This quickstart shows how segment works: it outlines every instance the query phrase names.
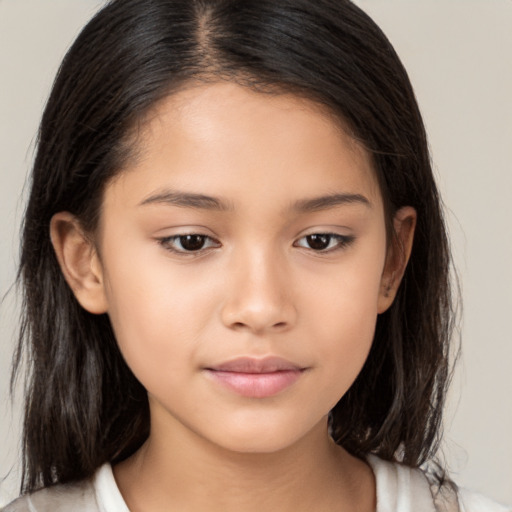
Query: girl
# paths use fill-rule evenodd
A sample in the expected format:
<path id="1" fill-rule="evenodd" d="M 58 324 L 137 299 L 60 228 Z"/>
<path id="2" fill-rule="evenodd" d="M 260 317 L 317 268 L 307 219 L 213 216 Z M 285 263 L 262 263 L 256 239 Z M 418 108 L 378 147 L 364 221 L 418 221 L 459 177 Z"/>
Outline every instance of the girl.
<path id="1" fill-rule="evenodd" d="M 388 41 L 370 19 L 347 0 L 113 0 L 85 27 L 63 62 L 43 117 L 24 228 L 20 269 L 25 305 L 15 372 L 25 352 L 30 365 L 25 419 L 23 496 L 5 510 L 149 511 L 178 510 L 380 511 L 478 510 L 475 498 L 462 492 L 434 465 L 419 467 L 435 456 L 449 371 L 448 358 L 452 311 L 448 278 L 449 250 L 422 122 L 406 73 Z M 489 503 L 486 510 L 507 510 Z"/>

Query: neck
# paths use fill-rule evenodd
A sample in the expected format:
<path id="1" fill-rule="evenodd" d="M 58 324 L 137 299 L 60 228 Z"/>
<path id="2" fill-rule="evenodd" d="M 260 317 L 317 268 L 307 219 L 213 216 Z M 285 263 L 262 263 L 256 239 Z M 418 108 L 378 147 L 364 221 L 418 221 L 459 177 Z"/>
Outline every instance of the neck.
<path id="1" fill-rule="evenodd" d="M 147 442 L 133 457 L 113 468 L 120 489 L 129 507 L 132 512 L 170 510 L 224 512 L 260 512 L 264 510 L 277 510 L 284 512 L 347 510 L 375 510 L 375 486 L 371 470 L 366 464 L 350 455 L 330 439 L 327 432 L 327 419 L 302 439 L 287 447 L 273 453 L 242 453 L 226 450 L 187 430 L 170 438 L 154 426 Z"/>

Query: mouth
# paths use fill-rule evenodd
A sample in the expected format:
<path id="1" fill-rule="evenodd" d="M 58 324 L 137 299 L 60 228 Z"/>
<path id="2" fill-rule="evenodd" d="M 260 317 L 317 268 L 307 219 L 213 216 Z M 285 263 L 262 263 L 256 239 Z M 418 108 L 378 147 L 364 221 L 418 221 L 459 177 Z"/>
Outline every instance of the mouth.
<path id="1" fill-rule="evenodd" d="M 269 357 L 262 359 L 244 357 L 229 361 L 204 369 L 209 377 L 226 388 L 239 395 L 252 398 L 264 398 L 274 396 L 288 388 L 298 381 L 306 369 L 282 358 L 274 357 Z"/>

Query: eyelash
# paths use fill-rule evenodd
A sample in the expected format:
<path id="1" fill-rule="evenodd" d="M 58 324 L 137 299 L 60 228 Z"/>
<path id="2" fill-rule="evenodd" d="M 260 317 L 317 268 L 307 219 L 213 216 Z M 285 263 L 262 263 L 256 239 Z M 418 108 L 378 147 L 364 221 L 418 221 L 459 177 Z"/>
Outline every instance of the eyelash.
<path id="1" fill-rule="evenodd" d="M 175 235 L 168 237 L 158 239 L 158 243 L 165 249 L 171 252 L 182 255 L 198 255 L 217 247 L 221 245 L 218 241 L 209 236 L 198 233 L 184 233 L 186 234 Z M 294 243 L 294 247 L 301 247 L 319 254 L 326 254 L 345 249 L 354 242 L 355 237 L 350 235 L 342 235 L 334 233 L 324 232 L 319 232 L 303 236 Z M 297 243 L 310 237 L 328 237 L 329 246 L 334 239 L 337 242 L 335 246 L 317 250 L 310 247 L 305 247 Z M 188 250 L 183 248 L 182 241 L 187 237 L 195 237 L 199 238 L 205 243 L 196 250 Z M 174 245 L 178 242 L 182 245 L 182 249 L 177 249 Z M 207 247 L 203 247 L 207 240 L 211 244 Z"/>

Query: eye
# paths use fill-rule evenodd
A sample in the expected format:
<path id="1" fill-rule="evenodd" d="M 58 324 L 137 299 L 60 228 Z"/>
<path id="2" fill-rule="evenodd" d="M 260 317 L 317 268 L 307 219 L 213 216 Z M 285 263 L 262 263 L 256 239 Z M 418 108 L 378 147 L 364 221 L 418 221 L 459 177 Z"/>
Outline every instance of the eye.
<path id="1" fill-rule="evenodd" d="M 354 237 L 350 236 L 328 233 L 314 233 L 301 238 L 295 244 L 296 246 L 310 249 L 316 252 L 330 252 L 339 249 L 341 249 L 349 245 L 354 241 Z"/>
<path id="2" fill-rule="evenodd" d="M 215 247 L 219 247 L 221 245 L 216 240 L 206 235 L 192 233 L 190 234 L 185 234 L 172 236 L 164 238 L 158 240 L 161 245 L 166 249 L 178 253 L 194 253 Z"/>

